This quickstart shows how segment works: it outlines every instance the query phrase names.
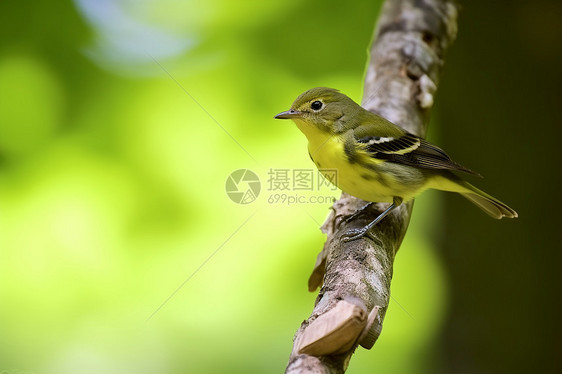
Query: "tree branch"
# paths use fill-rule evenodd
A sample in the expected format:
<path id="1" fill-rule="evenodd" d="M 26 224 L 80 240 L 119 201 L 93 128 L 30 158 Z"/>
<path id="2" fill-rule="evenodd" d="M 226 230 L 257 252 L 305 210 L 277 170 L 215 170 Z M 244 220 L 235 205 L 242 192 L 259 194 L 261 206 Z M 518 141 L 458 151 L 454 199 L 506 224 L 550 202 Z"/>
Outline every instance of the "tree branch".
<path id="1" fill-rule="evenodd" d="M 412 203 L 402 204 L 372 229 L 369 237 L 349 242 L 340 241 L 342 235 L 352 229 L 360 229 L 380 214 L 387 204 L 373 204 L 365 213 L 346 223 L 341 220 L 367 203 L 344 193 L 333 206 L 333 210 L 321 229 L 327 234 L 327 240 L 321 252 L 309 281 L 309 290 L 313 291 L 323 283 L 311 316 L 302 323 L 296 334 L 286 373 L 344 373 L 358 344 L 370 350 L 378 338 L 389 301 L 394 258 L 408 227 L 412 207 Z M 413 133 L 424 136 L 428 117 L 442 64 L 444 52 L 456 36 L 457 6 L 452 0 L 389 0 L 383 5 L 371 50 L 371 58 L 367 71 L 362 105 L 367 109 L 377 113 Z"/>

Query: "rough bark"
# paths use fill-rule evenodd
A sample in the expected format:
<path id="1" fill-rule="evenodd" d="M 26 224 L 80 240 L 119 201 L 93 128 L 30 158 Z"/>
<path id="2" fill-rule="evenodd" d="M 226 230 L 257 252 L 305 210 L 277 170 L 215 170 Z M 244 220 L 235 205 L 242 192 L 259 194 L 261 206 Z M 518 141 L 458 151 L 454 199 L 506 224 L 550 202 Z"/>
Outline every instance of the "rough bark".
<path id="1" fill-rule="evenodd" d="M 372 229 L 368 237 L 349 242 L 340 241 L 342 235 L 352 229 L 361 228 L 376 217 L 388 206 L 384 204 L 374 204 L 363 214 L 348 222 L 341 220 L 367 203 L 344 193 L 334 205 L 333 210 L 322 228 L 328 237 L 309 281 L 309 289 L 313 291 L 322 284 L 311 316 L 302 323 L 296 334 L 286 373 L 344 373 L 358 344 L 370 350 L 378 338 L 389 301 L 394 258 L 408 227 L 412 207 L 412 203 L 402 204 Z M 444 53 L 456 36 L 457 7 L 455 2 L 443 0 L 388 0 L 382 8 L 370 52 L 371 57 L 367 70 L 362 105 L 367 109 L 379 114 L 413 133 L 424 136 L 430 109 L 432 105 Z"/>

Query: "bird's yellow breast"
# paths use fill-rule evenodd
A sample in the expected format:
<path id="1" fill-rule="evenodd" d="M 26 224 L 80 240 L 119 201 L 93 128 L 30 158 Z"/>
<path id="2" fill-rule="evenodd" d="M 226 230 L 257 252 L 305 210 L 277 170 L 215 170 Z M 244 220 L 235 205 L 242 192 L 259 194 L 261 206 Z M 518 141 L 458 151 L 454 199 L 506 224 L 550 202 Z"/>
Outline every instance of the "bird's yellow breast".
<path id="1" fill-rule="evenodd" d="M 369 157 L 361 151 L 351 158 L 346 152 L 343 139 L 339 136 L 325 133 L 318 131 L 318 133 L 311 137 L 307 136 L 309 140 L 308 150 L 312 159 L 320 171 L 328 178 L 328 174 L 333 177 L 333 170 L 336 170 L 336 181 L 331 180 L 343 191 L 349 194 L 367 201 L 380 202 L 392 202 L 393 198 L 396 194 L 395 182 L 391 176 L 382 174 L 379 170 L 382 165 L 382 161 Z"/>

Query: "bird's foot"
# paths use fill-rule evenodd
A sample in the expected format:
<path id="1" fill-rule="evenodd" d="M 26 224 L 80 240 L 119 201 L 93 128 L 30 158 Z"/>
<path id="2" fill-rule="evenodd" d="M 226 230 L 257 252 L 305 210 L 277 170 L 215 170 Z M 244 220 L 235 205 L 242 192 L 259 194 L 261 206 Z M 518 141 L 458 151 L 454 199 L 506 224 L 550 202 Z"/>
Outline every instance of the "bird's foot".
<path id="1" fill-rule="evenodd" d="M 360 239 L 366 236 L 370 227 L 366 226 L 364 228 L 360 229 L 353 229 L 348 231 L 341 236 L 340 240 L 343 242 L 348 242 Z"/>
<path id="2" fill-rule="evenodd" d="M 366 234 L 368 234 L 369 230 L 374 226 L 395 208 L 402 203 L 402 198 L 394 198 L 394 202 L 383 212 L 367 225 L 361 229 L 354 229 L 347 232 L 341 236 L 341 241 L 347 242 L 359 239 L 365 237 Z M 355 215 L 360 213 L 367 207 L 365 207 L 359 211 L 355 212 L 352 216 L 348 217 L 350 219 Z"/>

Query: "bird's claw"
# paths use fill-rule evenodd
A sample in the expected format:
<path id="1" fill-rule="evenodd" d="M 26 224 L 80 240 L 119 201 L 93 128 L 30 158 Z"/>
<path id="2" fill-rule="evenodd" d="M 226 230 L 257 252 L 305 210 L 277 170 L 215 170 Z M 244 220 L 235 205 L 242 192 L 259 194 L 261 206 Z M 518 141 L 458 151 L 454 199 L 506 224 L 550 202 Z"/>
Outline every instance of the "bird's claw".
<path id="1" fill-rule="evenodd" d="M 353 229 L 348 231 L 341 236 L 340 240 L 343 242 L 348 242 L 360 239 L 367 235 L 368 233 L 368 229 L 364 228 L 362 229 Z"/>

